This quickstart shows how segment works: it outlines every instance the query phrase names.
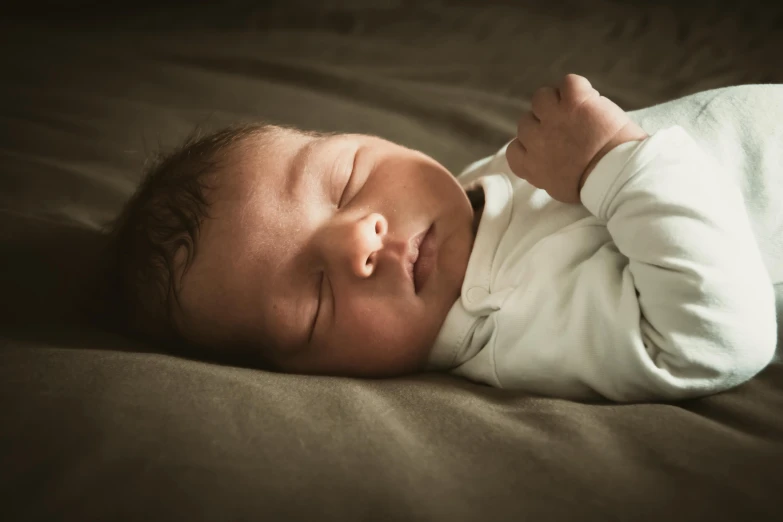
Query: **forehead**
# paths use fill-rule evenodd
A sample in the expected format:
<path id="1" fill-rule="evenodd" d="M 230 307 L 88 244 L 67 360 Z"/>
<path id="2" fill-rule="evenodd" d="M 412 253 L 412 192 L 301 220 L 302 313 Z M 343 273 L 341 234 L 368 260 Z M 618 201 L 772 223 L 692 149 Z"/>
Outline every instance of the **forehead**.
<path id="1" fill-rule="evenodd" d="M 221 172 L 222 180 L 218 182 L 213 198 L 212 208 L 213 213 L 205 235 L 215 235 L 217 240 L 225 240 L 244 249 L 253 245 L 257 245 L 254 249 L 264 251 L 289 229 L 289 222 L 296 212 L 296 208 L 306 203 L 294 193 L 294 188 L 305 172 L 305 166 L 312 157 L 312 146 L 319 138 L 292 132 L 285 131 L 260 142 L 248 142 L 233 152 Z"/>

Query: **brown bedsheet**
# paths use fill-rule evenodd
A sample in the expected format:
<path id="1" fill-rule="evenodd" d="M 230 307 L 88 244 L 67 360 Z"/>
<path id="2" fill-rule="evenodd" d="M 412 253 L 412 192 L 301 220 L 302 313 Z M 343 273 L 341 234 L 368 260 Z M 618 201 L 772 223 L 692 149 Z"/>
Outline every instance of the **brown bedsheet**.
<path id="1" fill-rule="evenodd" d="M 0 517 L 4 520 L 451 520 L 731 520 L 783 520 L 783 367 L 779 359 L 752 382 L 719 396 L 677 404 L 622 405 L 573 403 L 483 387 L 440 374 L 380 381 L 282 375 L 167 356 L 165 346 L 142 345 L 98 329 L 84 309 L 102 239 L 99 231 L 134 189 L 147 154 L 175 144 L 196 125 L 209 128 L 241 119 L 258 118 L 324 130 L 374 133 L 425 151 L 453 170 L 496 150 L 514 132 L 515 120 L 535 88 L 570 71 L 587 75 L 600 91 L 631 110 L 714 87 L 747 83 L 782 83 L 783 10 L 752 1 L 715 10 L 713 2 L 640 3 L 572 0 L 565 2 L 365 2 L 287 3 L 273 9 L 236 2 L 229 8 L 175 6 L 128 10 L 120 17 L 99 11 L 46 10 L 22 22 L 5 19 L 0 28 L 0 392 Z"/>

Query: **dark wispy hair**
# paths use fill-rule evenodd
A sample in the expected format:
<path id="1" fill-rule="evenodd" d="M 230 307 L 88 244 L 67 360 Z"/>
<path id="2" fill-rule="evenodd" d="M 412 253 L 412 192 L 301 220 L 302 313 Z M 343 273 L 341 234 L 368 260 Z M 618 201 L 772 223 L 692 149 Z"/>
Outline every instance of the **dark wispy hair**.
<path id="1" fill-rule="evenodd" d="M 151 162 L 138 188 L 109 227 L 110 247 L 108 251 L 106 271 L 108 298 L 111 302 L 111 321 L 126 333 L 138 338 L 174 341 L 169 345 L 182 347 L 185 343 L 172 318 L 173 307 L 178 305 L 179 293 L 175 274 L 186 270 L 198 253 L 198 242 L 201 223 L 208 218 L 210 209 L 209 192 L 215 186 L 224 159 L 237 147 L 251 137 L 264 134 L 280 127 L 262 123 L 249 123 L 229 127 L 207 134 L 197 130 L 178 148 L 169 154 L 159 155 Z M 175 267 L 175 256 L 183 247 L 186 254 L 183 267 Z"/>

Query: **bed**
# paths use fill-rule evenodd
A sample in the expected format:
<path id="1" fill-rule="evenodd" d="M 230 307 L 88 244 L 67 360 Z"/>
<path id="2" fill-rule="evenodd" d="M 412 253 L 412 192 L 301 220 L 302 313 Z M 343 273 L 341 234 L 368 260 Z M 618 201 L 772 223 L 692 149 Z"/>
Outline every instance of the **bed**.
<path id="1" fill-rule="evenodd" d="M 196 126 L 206 129 L 255 118 L 319 130 L 373 133 L 427 152 L 453 171 L 498 149 L 512 134 L 534 88 L 570 72 L 582 73 L 626 110 L 635 110 L 709 88 L 752 83 L 782 83 L 783 9 L 762 3 L 578 1 L 459 2 L 429 1 L 231 2 L 201 5 L 171 0 L 158 5 L 111 8 L 84 1 L 19 3 L 19 15 L 2 19 L 0 132 L 0 518 L 7 521 L 336 520 L 466 521 L 481 520 L 735 520 L 778 521 L 783 519 L 783 366 L 780 356 L 754 380 L 725 394 L 674 404 L 584 404 L 489 388 L 440 374 L 373 380 L 287 375 L 172 356 L 166 346 L 135 341 L 96 325 L 92 289 L 104 237 L 101 231 L 132 192 L 149 154 L 175 145 Z"/>

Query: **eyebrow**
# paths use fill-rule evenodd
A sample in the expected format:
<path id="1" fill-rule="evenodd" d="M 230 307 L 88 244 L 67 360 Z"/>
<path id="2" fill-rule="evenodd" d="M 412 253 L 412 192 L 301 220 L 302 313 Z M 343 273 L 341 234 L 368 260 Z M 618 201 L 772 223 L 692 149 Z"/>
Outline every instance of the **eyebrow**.
<path id="1" fill-rule="evenodd" d="M 307 169 L 309 162 L 308 160 L 312 154 L 312 148 L 321 138 L 314 138 L 301 146 L 292 159 L 286 173 L 286 180 L 284 186 L 284 193 L 290 200 L 294 200 L 299 188 L 307 178 Z"/>

